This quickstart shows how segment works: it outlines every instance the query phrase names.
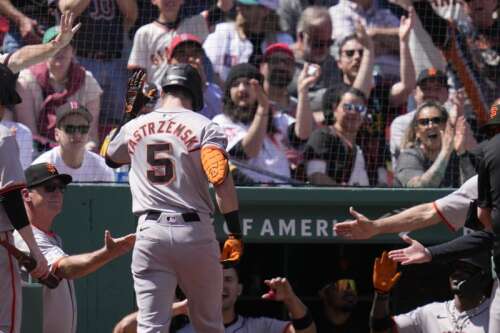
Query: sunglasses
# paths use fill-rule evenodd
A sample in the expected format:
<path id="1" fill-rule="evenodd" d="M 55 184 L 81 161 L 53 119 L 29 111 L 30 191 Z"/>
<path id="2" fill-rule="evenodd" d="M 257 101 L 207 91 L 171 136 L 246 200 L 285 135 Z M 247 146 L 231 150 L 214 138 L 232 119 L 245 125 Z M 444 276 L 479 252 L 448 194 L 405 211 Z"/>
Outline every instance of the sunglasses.
<path id="1" fill-rule="evenodd" d="M 356 52 L 357 53 L 358 53 L 361 58 L 363 55 L 363 49 L 356 49 L 352 50 L 345 50 L 341 52 L 349 58 L 352 58 Z"/>
<path id="2" fill-rule="evenodd" d="M 364 113 L 368 110 L 367 109 L 366 105 L 361 104 L 345 103 L 343 105 L 343 110 L 349 112 L 355 111 L 359 113 Z"/>
<path id="3" fill-rule="evenodd" d="M 65 184 L 53 183 L 48 183 L 43 185 L 44 191 L 48 193 L 52 193 L 58 190 L 62 193 L 64 193 L 66 189 L 67 186 Z"/>
<path id="4" fill-rule="evenodd" d="M 74 133 L 78 132 L 82 134 L 86 134 L 89 132 L 90 126 L 86 125 L 65 125 L 64 127 L 63 125 L 63 130 L 68 134 L 74 134 Z"/>
<path id="5" fill-rule="evenodd" d="M 357 291 L 356 290 L 356 283 L 354 280 L 350 279 L 340 279 L 335 283 L 336 289 L 337 291 L 341 292 L 347 290 Z"/>
<path id="6" fill-rule="evenodd" d="M 423 118 L 417 119 L 417 121 L 418 125 L 423 126 L 428 126 L 432 123 L 438 125 L 439 125 L 445 122 L 444 118 L 440 117 L 433 117 L 431 118 Z"/>

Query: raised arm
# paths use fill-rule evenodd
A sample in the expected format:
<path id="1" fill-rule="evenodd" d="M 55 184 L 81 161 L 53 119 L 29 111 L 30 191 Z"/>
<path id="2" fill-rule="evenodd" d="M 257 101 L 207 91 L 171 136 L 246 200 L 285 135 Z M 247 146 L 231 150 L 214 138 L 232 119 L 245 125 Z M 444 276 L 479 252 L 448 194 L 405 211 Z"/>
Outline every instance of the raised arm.
<path id="1" fill-rule="evenodd" d="M 124 18 L 124 28 L 125 32 L 127 32 L 132 28 L 136 21 L 138 17 L 138 8 L 137 1 L 135 0 L 117 0 L 117 4 L 120 11 Z"/>
<path id="2" fill-rule="evenodd" d="M 354 81 L 352 87 L 362 91 L 368 100 L 373 84 L 372 74 L 373 75 L 374 58 L 375 56 L 373 43 L 372 39 L 368 35 L 364 27 L 358 22 L 356 25 L 356 34 L 358 42 L 363 46 L 363 57 L 361 61 L 359 70 L 355 80 Z"/>
<path id="3" fill-rule="evenodd" d="M 314 118 L 310 107 L 309 94 L 309 90 L 311 86 L 313 86 L 321 74 L 321 70 L 319 66 L 306 63 L 299 76 L 297 85 L 298 95 L 295 129 L 295 135 L 302 140 L 307 140 L 312 131 Z M 315 68 L 315 71 L 314 75 L 308 75 L 309 68 Z"/>
<path id="4" fill-rule="evenodd" d="M 60 0 L 58 3 L 59 10 L 62 12 L 70 11 L 74 13 L 75 17 L 79 17 L 87 8 L 90 4 L 91 0 Z"/>
<path id="5" fill-rule="evenodd" d="M 116 239 L 112 238 L 110 232 L 106 230 L 104 239 L 105 245 L 100 249 L 90 253 L 76 255 L 64 257 L 56 263 L 55 273 L 59 278 L 74 279 L 83 277 L 97 270 L 112 260 L 126 253 L 132 249 L 135 241 L 135 234 L 130 234 Z"/>
<path id="6" fill-rule="evenodd" d="M 10 57 L 7 66 L 15 73 L 16 73 L 30 66 L 44 61 L 58 52 L 63 48 L 70 43 L 74 35 L 79 28 L 80 24 L 73 26 L 75 15 L 70 12 L 64 12 L 61 18 L 61 25 L 60 23 L 61 30 L 57 37 L 49 43 L 25 46 L 14 52 Z"/>

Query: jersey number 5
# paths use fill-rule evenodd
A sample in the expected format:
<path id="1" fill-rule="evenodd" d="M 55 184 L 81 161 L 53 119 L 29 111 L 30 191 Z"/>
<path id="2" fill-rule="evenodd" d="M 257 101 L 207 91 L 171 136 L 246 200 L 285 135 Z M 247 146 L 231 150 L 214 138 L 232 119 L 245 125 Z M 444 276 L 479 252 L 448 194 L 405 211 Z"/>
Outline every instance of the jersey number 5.
<path id="1" fill-rule="evenodd" d="M 150 166 L 153 166 L 147 172 L 147 176 L 148 180 L 152 183 L 158 184 L 167 185 L 174 179 L 175 175 L 175 164 L 173 160 L 168 157 L 172 152 L 172 145 L 169 143 L 162 143 L 158 144 L 151 144 L 147 146 L 147 161 Z"/>

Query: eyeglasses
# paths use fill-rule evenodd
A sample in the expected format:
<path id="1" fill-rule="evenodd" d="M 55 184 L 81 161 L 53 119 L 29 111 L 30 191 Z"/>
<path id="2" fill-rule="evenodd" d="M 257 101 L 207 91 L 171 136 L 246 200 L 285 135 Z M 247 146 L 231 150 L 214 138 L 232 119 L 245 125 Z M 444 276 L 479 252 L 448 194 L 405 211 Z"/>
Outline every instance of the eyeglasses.
<path id="1" fill-rule="evenodd" d="M 63 130 L 68 134 L 74 134 L 74 133 L 78 132 L 82 134 L 86 134 L 89 132 L 90 126 L 86 125 L 65 125 L 64 127 L 63 125 Z"/>
<path id="2" fill-rule="evenodd" d="M 445 119 L 441 117 L 434 117 L 430 118 L 423 118 L 417 119 L 417 121 L 418 125 L 423 126 L 428 126 L 432 123 L 438 125 L 444 123 Z"/>
<path id="3" fill-rule="evenodd" d="M 352 58 L 356 52 L 357 53 L 358 53 L 361 58 L 363 55 L 363 49 L 355 49 L 351 50 L 345 50 L 341 52 L 349 58 Z"/>
<path id="4" fill-rule="evenodd" d="M 44 190 L 48 193 L 52 193 L 58 190 L 62 193 L 64 193 L 66 189 L 67 186 L 65 184 L 53 183 L 48 183 L 43 185 Z"/>
<path id="5" fill-rule="evenodd" d="M 342 105 L 344 111 L 349 112 L 355 111 L 359 113 L 364 113 L 368 110 L 367 109 L 366 105 L 361 104 L 345 103 Z"/>

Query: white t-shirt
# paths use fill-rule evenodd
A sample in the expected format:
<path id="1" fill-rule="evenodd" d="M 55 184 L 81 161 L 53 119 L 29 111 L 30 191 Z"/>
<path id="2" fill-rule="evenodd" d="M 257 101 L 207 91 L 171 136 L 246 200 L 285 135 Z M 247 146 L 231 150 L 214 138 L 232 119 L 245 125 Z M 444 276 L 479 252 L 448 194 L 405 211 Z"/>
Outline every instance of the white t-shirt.
<path id="1" fill-rule="evenodd" d="M 216 25 L 215 31 L 209 35 L 203 45 L 205 52 L 212 63 L 215 72 L 218 73 L 222 80 L 226 80 L 228 74 L 232 66 L 242 63 L 247 63 L 253 52 L 253 46 L 249 39 L 241 39 L 236 30 L 236 26 L 234 22 L 224 22 Z M 283 33 L 278 33 L 275 37 L 275 41 L 266 40 L 262 42 L 261 49 L 264 50 L 269 45 L 273 43 L 280 43 L 293 44 L 293 39 L 289 34 Z"/>
<path id="2" fill-rule="evenodd" d="M 30 166 L 33 159 L 33 138 L 31 130 L 23 124 L 18 122 L 3 120 L 2 122 L 6 127 L 10 129 L 15 136 L 17 142 L 19 147 L 20 159 L 21 165 L 23 170 Z"/>
<path id="3" fill-rule="evenodd" d="M 276 112 L 273 117 L 273 124 L 279 132 L 272 136 L 266 135 L 259 153 L 256 157 L 242 161 L 248 166 L 271 172 L 275 174 L 289 178 L 291 175 L 289 162 L 286 155 L 288 136 L 288 127 L 295 122 L 295 119 L 288 115 L 281 112 Z M 221 126 L 228 138 L 228 143 L 227 150 L 228 152 L 246 136 L 250 125 L 245 125 L 241 123 L 234 123 L 230 118 L 223 114 L 219 114 L 213 118 L 213 121 Z M 256 182 L 263 183 L 280 183 L 284 182 L 275 178 L 250 170 L 243 168 L 238 168 L 241 172 Z"/>
<path id="4" fill-rule="evenodd" d="M 43 288 L 43 333 L 72 333 L 76 332 L 77 324 L 77 306 L 74 285 L 72 280 L 62 279 L 59 284 L 55 289 Z M 67 255 L 62 248 L 62 241 L 60 237 L 53 233 L 47 233 L 32 226 L 34 237 L 37 244 L 48 263 L 49 269 L 53 269 L 52 265 Z M 14 236 L 15 244 L 22 252 L 29 252 L 28 247 L 19 234 L 15 231 Z"/>
<path id="5" fill-rule="evenodd" d="M 114 171 L 106 165 L 104 159 L 100 156 L 92 152 L 85 150 L 83 162 L 80 168 L 74 169 L 67 166 L 62 159 L 60 149 L 60 147 L 58 146 L 40 155 L 32 164 L 44 163 L 45 162 L 54 164 L 60 174 L 68 174 L 72 176 L 74 182 L 114 182 Z"/>
<path id="6" fill-rule="evenodd" d="M 204 17 L 200 15 L 194 15 L 181 21 L 177 29 L 169 29 L 164 25 L 155 21 L 149 24 L 144 25 L 138 29 L 135 35 L 133 45 L 127 65 L 134 65 L 146 69 L 148 82 L 153 82 L 159 84 L 167 65 L 167 60 L 166 51 L 174 37 L 179 34 L 188 33 L 198 36 L 203 42 L 209 33 L 207 22 Z"/>
<path id="7" fill-rule="evenodd" d="M 481 333 L 487 333 L 489 320 L 489 308 L 491 301 L 490 297 L 477 307 L 460 313 L 456 308 L 453 300 L 440 303 L 431 303 L 407 313 L 393 317 L 398 333 L 431 333 L 454 332 Z"/>
<path id="8" fill-rule="evenodd" d="M 244 317 L 238 314 L 238 319 L 233 323 L 225 328 L 225 333 L 281 333 L 285 332 L 285 330 L 291 323 L 287 321 L 283 321 L 272 318 L 266 317 Z M 191 323 L 179 330 L 177 333 L 196 333 Z"/>

